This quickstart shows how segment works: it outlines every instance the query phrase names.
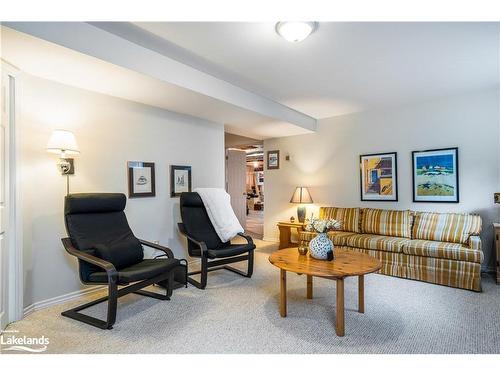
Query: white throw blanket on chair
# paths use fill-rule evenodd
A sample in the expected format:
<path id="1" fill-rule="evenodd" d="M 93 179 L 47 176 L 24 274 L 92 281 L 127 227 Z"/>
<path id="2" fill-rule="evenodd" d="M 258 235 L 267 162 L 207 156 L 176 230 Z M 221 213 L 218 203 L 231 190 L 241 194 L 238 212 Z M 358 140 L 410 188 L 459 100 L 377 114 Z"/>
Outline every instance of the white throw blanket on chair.
<path id="1" fill-rule="evenodd" d="M 243 233 L 244 231 L 231 206 L 230 199 L 230 195 L 225 190 L 218 188 L 198 188 L 193 190 L 199 194 L 203 202 L 211 222 L 215 230 L 222 242 L 226 242 L 230 240 L 239 233 Z"/>

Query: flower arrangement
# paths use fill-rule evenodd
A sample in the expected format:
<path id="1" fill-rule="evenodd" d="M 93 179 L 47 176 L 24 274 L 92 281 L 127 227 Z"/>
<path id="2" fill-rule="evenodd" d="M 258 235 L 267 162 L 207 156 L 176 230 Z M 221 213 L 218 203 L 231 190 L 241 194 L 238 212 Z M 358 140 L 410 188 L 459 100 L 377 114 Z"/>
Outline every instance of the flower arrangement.
<path id="1" fill-rule="evenodd" d="M 337 230 L 341 228 L 341 222 L 337 220 L 333 219 L 326 219 L 328 220 L 313 218 L 309 220 L 310 221 L 306 224 L 305 229 L 308 231 L 313 231 L 319 233 L 325 233 L 329 231 L 330 230 Z"/>

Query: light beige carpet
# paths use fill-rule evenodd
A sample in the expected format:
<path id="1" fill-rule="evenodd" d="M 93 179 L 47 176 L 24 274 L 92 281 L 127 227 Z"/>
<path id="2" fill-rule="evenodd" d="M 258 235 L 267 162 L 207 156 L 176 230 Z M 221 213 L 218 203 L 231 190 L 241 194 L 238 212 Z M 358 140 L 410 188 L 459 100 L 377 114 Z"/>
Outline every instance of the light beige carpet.
<path id="1" fill-rule="evenodd" d="M 246 218 L 246 222 L 245 231 L 250 234 L 251 234 L 254 239 L 263 239 L 263 222 L 264 212 L 262 211 L 249 210 L 249 213 Z"/>
<path id="2" fill-rule="evenodd" d="M 257 240 L 258 246 L 254 275 L 250 280 L 223 270 L 210 273 L 207 289 L 203 291 L 192 287 L 176 290 L 171 301 L 162 301 L 135 295 L 126 296 L 120 300 L 117 322 L 112 330 L 104 331 L 60 316 L 60 312 L 84 301 L 76 301 L 35 312 L 21 321 L 10 325 L 8 329 L 20 331 L 18 335 L 37 336 L 44 335 L 49 338 L 48 353 L 500 353 L 500 288 L 487 276 L 483 283 L 484 293 L 479 293 L 380 275 L 366 276 L 366 313 L 357 313 L 357 282 L 355 278 L 346 280 L 346 337 L 340 338 L 335 335 L 335 283 L 329 280 L 315 279 L 314 300 L 305 299 L 305 276 L 290 274 L 288 278 L 288 317 L 281 318 L 278 311 L 279 285 L 279 271 L 267 262 L 268 254 L 277 246 Z M 93 313 L 104 317 L 105 309 L 104 305 L 92 308 Z"/>

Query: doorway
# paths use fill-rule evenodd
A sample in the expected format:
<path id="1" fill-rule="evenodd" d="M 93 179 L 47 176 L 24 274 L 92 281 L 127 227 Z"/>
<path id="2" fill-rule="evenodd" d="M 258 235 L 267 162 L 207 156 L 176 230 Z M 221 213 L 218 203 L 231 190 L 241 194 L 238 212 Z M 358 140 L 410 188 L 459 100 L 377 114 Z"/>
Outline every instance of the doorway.
<path id="1" fill-rule="evenodd" d="M 225 137 L 226 145 L 226 188 L 231 197 L 231 203 L 238 218 L 245 231 L 254 238 L 262 240 L 263 236 L 264 212 L 264 173 L 263 142 L 258 140 L 226 133 Z"/>

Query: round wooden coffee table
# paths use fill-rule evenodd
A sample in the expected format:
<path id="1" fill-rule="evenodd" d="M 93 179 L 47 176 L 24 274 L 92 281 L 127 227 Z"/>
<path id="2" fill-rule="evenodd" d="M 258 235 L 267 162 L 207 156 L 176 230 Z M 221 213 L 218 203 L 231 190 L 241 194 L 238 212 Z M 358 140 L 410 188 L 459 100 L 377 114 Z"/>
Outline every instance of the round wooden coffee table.
<path id="1" fill-rule="evenodd" d="M 287 314 L 286 295 L 286 271 L 307 275 L 307 299 L 313 299 L 313 277 L 318 277 L 336 280 L 336 332 L 338 336 L 344 336 L 345 332 L 344 313 L 344 278 L 352 276 L 358 276 L 358 311 L 364 314 L 364 275 L 370 273 L 378 271 L 382 266 L 379 260 L 366 254 L 345 250 L 335 249 L 335 257 L 333 261 L 319 260 L 314 259 L 308 254 L 304 255 L 300 255 L 297 248 L 287 248 L 272 253 L 269 257 L 270 263 L 279 268 L 281 273 L 280 282 L 280 315 L 285 318 Z"/>

